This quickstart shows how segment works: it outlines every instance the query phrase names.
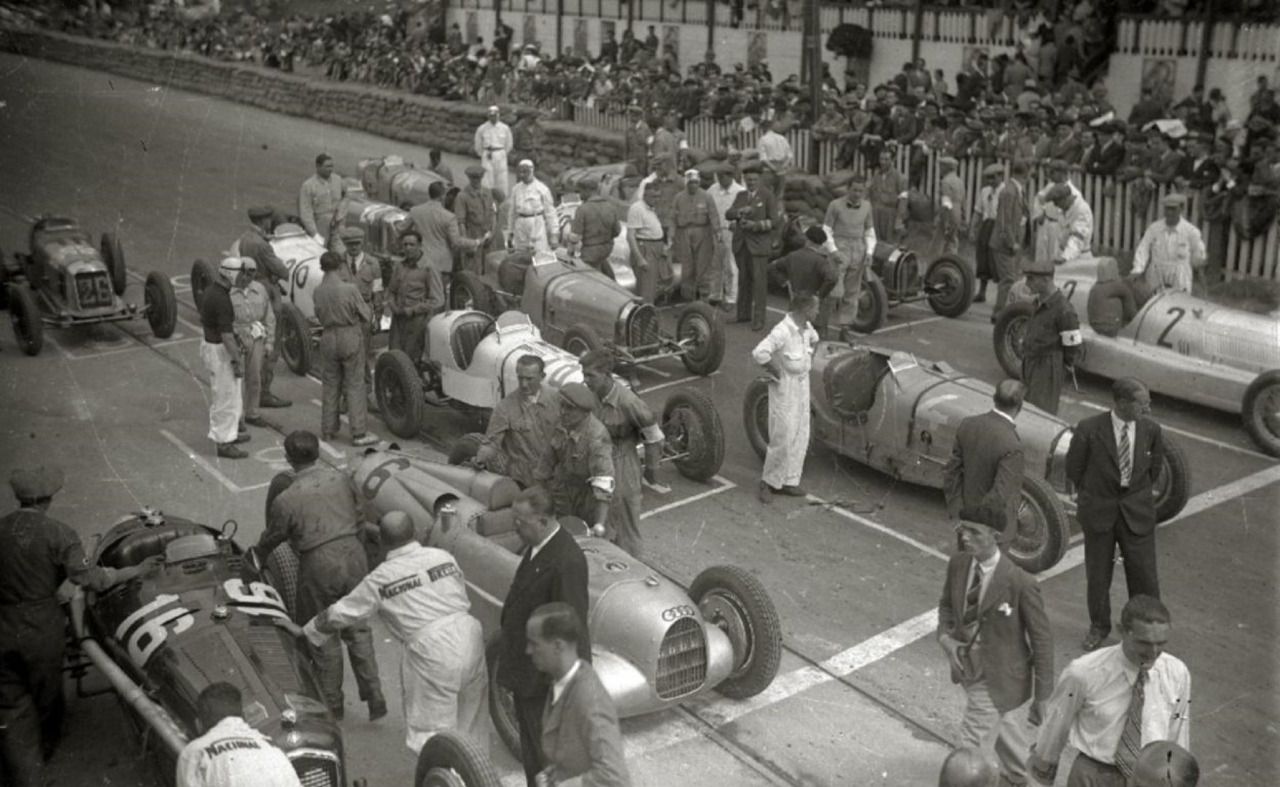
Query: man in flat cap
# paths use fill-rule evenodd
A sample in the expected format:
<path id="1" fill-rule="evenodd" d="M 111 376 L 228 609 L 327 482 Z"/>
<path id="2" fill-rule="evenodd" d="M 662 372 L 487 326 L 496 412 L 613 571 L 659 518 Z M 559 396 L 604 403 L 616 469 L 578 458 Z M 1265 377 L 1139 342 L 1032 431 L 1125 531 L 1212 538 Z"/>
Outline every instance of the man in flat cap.
<path id="1" fill-rule="evenodd" d="M 256 277 L 265 287 L 278 318 L 281 305 L 281 293 L 279 282 L 287 280 L 295 260 L 284 262 L 276 254 L 270 240 L 277 212 L 271 206 L 258 206 L 247 209 L 251 226 L 239 239 L 231 252 L 239 256 L 252 258 L 256 264 Z M 291 406 L 292 402 L 277 396 L 271 391 L 275 366 L 279 358 L 280 348 L 279 336 L 276 336 L 271 348 L 263 357 L 261 376 L 261 391 L 259 405 L 265 408 L 279 408 Z M 280 322 L 277 318 L 277 331 Z"/>
<path id="2" fill-rule="evenodd" d="M 299 196 L 299 215 L 304 229 L 320 243 L 327 247 L 330 243 L 336 206 L 345 194 L 345 187 L 342 179 L 334 170 L 333 157 L 326 153 L 320 153 L 315 160 L 315 173 L 303 182 Z"/>
<path id="3" fill-rule="evenodd" d="M 506 203 L 507 219 L 506 225 L 511 235 L 510 248 L 515 249 L 530 249 L 535 252 L 553 250 L 558 243 L 559 225 L 554 202 L 549 188 L 534 176 L 534 162 L 524 158 L 517 166 L 517 180 Z"/>
<path id="4" fill-rule="evenodd" d="M 507 158 L 514 145 L 511 129 L 501 120 L 499 107 L 495 105 L 488 107 L 488 119 L 478 127 L 474 136 L 474 148 L 484 170 L 483 185 L 498 189 L 505 195 L 509 195 Z"/>
<path id="5" fill-rule="evenodd" d="M 151 556 L 135 566 L 112 568 L 90 565 L 77 535 L 69 526 L 47 515 L 52 499 L 65 482 L 62 470 L 49 465 L 16 469 L 8 480 L 20 507 L 0 519 L 0 778 L 17 787 L 44 787 L 43 765 L 59 743 L 64 710 L 62 671 L 68 621 L 56 593 L 64 580 L 101 592 L 114 585 L 156 571 L 164 561 L 163 556 Z"/>
<path id="6" fill-rule="evenodd" d="M 938 159 L 938 165 L 941 176 L 939 187 L 939 198 L 938 227 L 942 240 L 942 254 L 953 254 L 959 250 L 960 231 L 966 224 L 966 192 L 964 184 L 957 173 L 959 162 L 952 156 L 943 156 Z"/>
<path id="7" fill-rule="evenodd" d="M 1206 251 L 1200 230 L 1182 215 L 1187 201 L 1183 194 L 1173 193 L 1163 199 L 1163 218 L 1152 223 L 1145 232 L 1134 253 L 1132 275 L 1144 275 L 1148 284 L 1157 289 L 1164 288 L 1191 293 L 1194 269 L 1202 267 L 1206 260 Z"/>
<path id="8" fill-rule="evenodd" d="M 480 165 L 471 165 L 464 170 L 469 183 L 461 189 L 454 200 L 454 213 L 462 236 L 469 239 L 479 239 L 488 234 L 490 241 L 477 250 L 464 250 L 459 260 L 460 269 L 478 272 L 485 251 L 494 246 L 494 239 L 498 237 L 496 224 L 498 199 L 493 189 L 483 184 L 485 170 Z"/>
<path id="9" fill-rule="evenodd" d="M 601 180 L 593 175 L 582 178 L 579 184 L 583 201 L 577 208 L 571 221 L 569 241 L 580 245 L 579 255 L 583 261 L 611 278 L 615 277 L 609 261 L 615 239 L 622 228 L 618 209 L 601 190 Z"/>
<path id="10" fill-rule="evenodd" d="M 535 484 L 548 488 L 556 516 L 576 516 L 591 526 L 597 535 L 603 535 L 615 489 L 615 472 L 612 444 L 608 431 L 594 414 L 600 404 L 594 393 L 583 383 L 568 383 L 560 388 L 560 424 L 551 437 L 549 450 L 543 454 L 534 474 Z"/>
<path id="11" fill-rule="evenodd" d="M 1035 260 L 1027 263 L 1023 271 L 1028 288 L 1035 294 L 1035 310 L 1026 325 L 1022 346 L 1022 379 L 1027 389 L 1025 401 L 1056 415 L 1067 368 L 1072 367 L 1083 343 L 1077 313 L 1065 294 L 1054 284 L 1054 266 L 1052 260 Z"/>
<path id="12" fill-rule="evenodd" d="M 685 189 L 674 196 L 673 205 L 674 235 L 672 245 L 673 263 L 682 265 L 681 296 L 688 301 L 707 299 L 714 306 L 718 306 L 722 287 L 718 265 L 718 245 L 720 241 L 720 217 L 714 200 L 702 186 L 700 170 L 690 169 L 684 173 Z"/>

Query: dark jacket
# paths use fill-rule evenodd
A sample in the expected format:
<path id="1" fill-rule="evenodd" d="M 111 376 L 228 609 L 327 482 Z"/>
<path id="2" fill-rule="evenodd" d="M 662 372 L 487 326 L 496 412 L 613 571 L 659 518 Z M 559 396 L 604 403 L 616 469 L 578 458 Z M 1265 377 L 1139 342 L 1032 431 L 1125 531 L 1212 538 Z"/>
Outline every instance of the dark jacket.
<path id="1" fill-rule="evenodd" d="M 950 515 L 985 524 L 1007 533 L 1016 522 L 1024 467 L 1024 453 L 1014 425 L 1007 417 L 993 411 L 965 418 L 958 428 L 951 458 L 944 470 L 944 494 Z"/>
<path id="2" fill-rule="evenodd" d="M 735 253 L 742 248 L 752 255 L 767 256 L 771 254 L 777 237 L 782 230 L 782 218 L 778 201 L 771 190 L 762 185 L 757 188 L 753 199 L 748 191 L 744 190 L 738 194 L 727 212 L 728 219 L 740 222 L 734 226 L 733 237 L 733 245 Z M 756 224 L 760 222 L 768 222 L 764 225 Z"/>
<path id="3" fill-rule="evenodd" d="M 1083 529 L 1098 532 L 1110 531 L 1118 518 L 1122 518 L 1133 533 L 1141 535 L 1151 532 L 1156 524 L 1154 482 L 1163 463 L 1164 441 L 1160 425 L 1146 416 L 1138 418 L 1134 436 L 1133 463 L 1129 488 L 1122 491 L 1120 484 L 1118 450 L 1111 422 L 1111 413 L 1107 412 L 1084 419 L 1076 426 L 1066 460 L 1066 474 L 1078 492 L 1077 518 Z"/>
<path id="4" fill-rule="evenodd" d="M 780 272 L 785 278 L 793 295 L 805 293 L 824 299 L 828 296 L 836 284 L 836 271 L 829 256 L 822 251 L 807 246 L 796 250 L 770 263 L 769 268 Z"/>
<path id="5" fill-rule="evenodd" d="M 541 745 L 547 761 L 554 766 L 557 779 L 563 781 L 581 775 L 583 787 L 630 787 L 631 782 L 625 759 L 616 712 L 612 701 L 591 665 L 583 661 L 556 703 L 552 703 L 550 696 L 544 710 Z"/>
<path id="6" fill-rule="evenodd" d="M 1126 151 L 1124 143 L 1113 143 L 1109 141 L 1100 145 L 1093 151 L 1093 155 L 1081 163 L 1088 174 L 1110 176 L 1116 174 L 1125 161 Z"/>

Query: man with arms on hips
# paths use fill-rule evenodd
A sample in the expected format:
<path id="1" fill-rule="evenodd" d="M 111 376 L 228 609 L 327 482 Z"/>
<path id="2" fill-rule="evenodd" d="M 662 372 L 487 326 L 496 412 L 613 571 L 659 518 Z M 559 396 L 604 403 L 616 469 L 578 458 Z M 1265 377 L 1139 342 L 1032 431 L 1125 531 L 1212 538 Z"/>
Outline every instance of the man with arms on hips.
<path id="1" fill-rule="evenodd" d="M 322 647 L 331 637 L 352 624 L 364 621 L 376 612 L 402 647 L 402 695 L 407 727 L 406 744 L 415 755 L 435 732 L 456 729 L 488 750 L 489 723 L 483 635 L 480 622 L 471 615 L 465 579 L 453 556 L 444 550 L 421 545 L 416 541 L 414 523 L 404 511 L 389 511 L 379 521 L 380 542 L 387 557 L 358 583 L 352 591 L 316 615 L 300 631 L 314 647 Z"/>
<path id="2" fill-rule="evenodd" d="M 1073 368 L 1081 347 L 1083 339 L 1074 307 L 1054 282 L 1054 268 L 1052 260 L 1034 260 L 1026 264 L 1024 274 L 1028 288 L 1035 296 L 1035 308 L 1025 327 L 1022 344 L 1022 378 L 1027 388 L 1025 400 L 1052 414 L 1057 414 L 1067 371 Z"/>
<path id="3" fill-rule="evenodd" d="M 814 349 L 819 339 L 811 323 L 818 314 L 818 297 L 810 294 L 792 295 L 788 313 L 752 351 L 752 357 L 769 378 L 769 442 L 758 492 L 761 503 L 769 503 L 774 492 L 802 498 L 807 493 L 799 486 L 808 447 L 810 427 L 810 408 L 809 375 Z"/>
<path id="4" fill-rule="evenodd" d="M 1156 741 L 1171 741 L 1183 749 L 1189 748 L 1191 674 L 1183 662 L 1165 651 L 1170 634 L 1171 618 L 1167 608 L 1155 597 L 1134 594 L 1121 613 L 1121 643 L 1085 654 L 1071 662 L 1064 670 L 1051 697 L 1032 754 L 1029 771 L 1036 784 L 1053 785 L 1062 749 L 1069 742 L 1079 753 L 1066 780 L 1067 787 L 1127 787 L 1138 777 L 1137 765 L 1144 746 Z"/>
<path id="5" fill-rule="evenodd" d="M 427 319 L 445 303 L 442 279 L 434 268 L 423 259 L 422 236 L 415 228 L 401 233 L 402 261 L 394 265 L 387 292 L 387 304 L 392 316 L 388 349 L 397 349 L 406 353 L 415 365 L 421 364 L 425 347 Z"/>
<path id="6" fill-rule="evenodd" d="M 210 377 L 211 389 L 209 438 L 215 442 L 217 457 L 233 459 L 245 458 L 248 454 L 236 445 L 249 440 L 249 434 L 238 432 L 243 409 L 242 390 L 245 351 L 235 334 L 235 313 L 230 291 L 233 286 L 244 286 L 248 280 L 241 257 L 229 257 L 222 260 L 215 280 L 209 283 L 200 300 L 199 310 L 203 335 L 200 351 L 201 359 Z"/>
<path id="7" fill-rule="evenodd" d="M 1164 288 L 1191 293 L 1194 269 L 1202 267 L 1206 261 L 1205 246 L 1199 229 L 1182 215 L 1187 200 L 1182 194 L 1170 194 L 1163 199 L 1163 218 L 1153 223 L 1148 227 L 1134 252 L 1132 276 L 1142 275 L 1154 289 Z"/>
<path id="8" fill-rule="evenodd" d="M 550 602 L 565 602 L 584 621 L 588 619 L 588 567 L 585 557 L 573 536 L 561 527 L 551 512 L 551 498 L 542 487 L 533 487 L 520 493 L 513 504 L 516 530 L 524 546 L 522 557 L 502 608 L 500 649 L 496 678 L 498 685 L 512 691 L 520 737 L 522 762 L 528 787 L 536 787 L 536 776 L 547 764 L 541 748 L 543 712 L 550 692 L 550 683 L 545 675 L 540 674 L 529 655 L 527 638 L 529 621 L 536 609 Z M 589 633 L 585 631 L 577 645 L 577 657 L 589 662 L 591 656 Z"/>
<path id="9" fill-rule="evenodd" d="M 537 774 L 537 783 L 546 787 L 574 784 L 596 787 L 629 787 L 631 782 L 625 759 L 616 711 L 613 702 L 590 663 L 579 658 L 579 644 L 584 637 L 584 625 L 573 607 L 563 602 L 551 602 L 537 607 L 526 624 L 527 650 L 533 665 L 553 683 L 542 717 L 542 732 L 539 743 L 547 766 Z"/>
<path id="10" fill-rule="evenodd" d="M 549 489 L 556 516 L 577 516 L 590 526 L 596 535 L 604 535 L 615 488 L 615 473 L 612 444 L 608 432 L 594 414 L 599 407 L 599 400 L 585 384 L 569 383 L 560 388 L 560 424 L 551 436 L 550 444 L 534 474 L 534 482 Z"/>
<path id="11" fill-rule="evenodd" d="M 266 287 L 254 277 L 257 265 L 252 258 L 241 257 L 243 273 L 237 277 L 230 294 L 235 314 L 234 332 L 243 352 L 242 403 L 242 423 L 264 428 L 269 424 L 260 414 L 261 374 L 263 361 L 273 348 L 275 337 L 276 319 Z"/>
<path id="12" fill-rule="evenodd" d="M 474 137 L 474 148 L 484 170 L 482 185 L 498 189 L 505 196 L 510 197 L 507 157 L 513 148 L 514 140 L 511 130 L 500 118 L 500 111 L 498 105 L 488 107 L 488 119 L 477 128 Z"/>
<path id="13" fill-rule="evenodd" d="M 535 177 L 533 162 L 524 158 L 517 166 L 517 180 L 507 201 L 507 226 L 511 234 L 510 249 L 531 249 L 535 252 L 552 250 L 558 244 L 558 220 L 552 195 L 549 188 Z"/>
<path id="14" fill-rule="evenodd" d="M 960 552 L 950 558 L 940 602 L 937 638 L 949 660 L 952 681 L 965 689 L 966 701 L 959 744 L 989 751 L 993 745 L 1000 769 L 1002 785 L 1021 785 L 1027 783 L 1028 725 L 1040 724 L 1043 703 L 1051 695 L 1053 684 L 1053 638 L 1037 581 L 1007 558 L 998 547 L 999 531 L 985 524 L 962 520 L 955 526 Z M 1031 700 L 1024 720 L 1022 709 Z"/>
<path id="15" fill-rule="evenodd" d="M 717 269 L 717 246 L 720 241 L 720 228 L 719 217 L 714 200 L 701 186 L 701 173 L 696 169 L 689 169 L 684 173 L 685 189 L 675 195 L 673 202 L 673 234 L 671 251 L 673 262 L 682 265 L 681 297 L 688 301 L 707 299 L 712 306 L 718 306 L 721 286 Z"/>
<path id="16" fill-rule="evenodd" d="M 250 784 L 263 787 L 300 787 L 301 783 L 288 757 L 264 734 L 247 723 L 242 716 L 242 697 L 238 688 L 227 682 L 214 682 L 201 691 L 196 700 L 197 722 L 203 734 L 187 743 L 179 755 L 176 770 L 176 787 L 237 787 Z"/>
<path id="17" fill-rule="evenodd" d="M 786 282 L 790 295 L 810 294 L 818 297 L 820 305 L 814 326 L 819 338 L 825 338 L 832 300 L 829 296 L 837 284 L 837 273 L 827 248 L 830 244 L 822 226 L 812 225 L 804 230 L 805 245 L 771 262 L 767 269 L 769 274 L 780 273 Z"/>
<path id="18" fill-rule="evenodd" d="M 306 231 L 321 244 L 327 247 L 331 241 L 332 224 L 337 204 L 345 195 L 345 188 L 341 177 L 334 172 L 334 162 L 330 155 L 322 153 L 315 158 L 315 174 L 307 178 L 302 185 L 299 197 L 299 216 Z"/>
<path id="19" fill-rule="evenodd" d="M 737 301 L 738 273 L 733 257 L 733 228 L 727 215 L 737 196 L 744 188 L 736 179 L 736 170 L 732 164 L 722 161 L 715 168 L 716 182 L 708 191 L 716 207 L 719 220 L 720 241 L 716 251 L 716 265 L 718 269 L 723 293 L 723 307 L 726 311 L 733 312 Z"/>
<path id="20" fill-rule="evenodd" d="M 866 184 L 862 178 L 856 177 L 849 183 L 846 197 L 830 201 L 826 211 L 823 227 L 835 245 L 839 264 L 836 274 L 836 284 L 829 296 L 835 301 L 833 328 L 838 329 L 842 341 L 850 341 L 852 328 L 857 316 L 858 302 L 867 264 L 871 260 L 877 241 L 872 205 L 865 197 Z"/>
<path id="21" fill-rule="evenodd" d="M 1087 601 L 1091 626 L 1082 646 L 1087 652 L 1104 643 L 1111 630 L 1110 592 L 1117 544 L 1122 554 L 1128 594 L 1160 597 L 1154 539 L 1157 520 L 1155 505 L 1155 483 L 1164 462 L 1164 440 L 1161 426 L 1149 417 L 1150 395 L 1142 381 L 1123 377 L 1112 384 L 1113 410 L 1083 419 L 1076 426 L 1066 458 L 1066 475 L 1077 492 L 1077 515 L 1084 537 Z"/>
<path id="22" fill-rule="evenodd" d="M 658 188 L 647 188 L 629 205 L 627 217 L 627 238 L 637 279 L 636 295 L 649 303 L 655 303 L 666 291 L 674 277 L 661 219 L 656 208 L 661 193 Z"/>
<path id="23" fill-rule="evenodd" d="M 535 484 L 535 473 L 550 448 L 552 438 L 560 424 L 561 400 L 558 391 L 544 385 L 545 367 L 543 359 L 536 354 L 524 354 L 516 363 L 517 388 L 499 401 L 490 417 L 483 442 L 478 448 L 475 459 L 482 466 L 512 478 L 524 489 Z"/>
<path id="24" fill-rule="evenodd" d="M 319 258 L 323 279 L 314 294 L 315 315 L 322 329 L 319 345 L 321 362 L 320 372 L 322 383 L 321 430 L 323 439 L 334 440 L 340 428 L 339 401 L 345 396 L 353 446 L 360 447 L 375 444 L 378 438 L 367 431 L 368 413 L 365 380 L 365 338 L 373 315 L 356 286 L 343 278 L 344 261 L 337 252 L 327 251 Z"/>
<path id="25" fill-rule="evenodd" d="M 264 286 L 272 302 L 272 307 L 278 314 L 281 304 L 281 293 L 279 282 L 288 280 L 294 260 L 282 261 L 276 254 L 270 240 L 276 213 L 271 206 L 260 206 L 247 209 L 251 227 L 241 235 L 231 253 L 253 259 L 256 264 L 256 277 Z M 262 364 L 260 406 L 264 408 L 282 408 L 291 406 L 292 402 L 277 396 L 271 391 L 276 363 L 279 359 L 281 344 L 277 335 L 270 352 L 265 353 Z"/>
<path id="26" fill-rule="evenodd" d="M 1017 380 L 1007 379 L 997 385 L 994 395 L 994 408 L 989 412 L 965 418 L 958 427 L 951 457 L 944 470 L 944 495 L 950 519 L 974 521 L 989 525 L 1004 536 L 1011 536 L 1016 531 L 1017 513 L 1024 470 L 1024 452 L 1014 423 L 1023 405 L 1025 386 Z"/>

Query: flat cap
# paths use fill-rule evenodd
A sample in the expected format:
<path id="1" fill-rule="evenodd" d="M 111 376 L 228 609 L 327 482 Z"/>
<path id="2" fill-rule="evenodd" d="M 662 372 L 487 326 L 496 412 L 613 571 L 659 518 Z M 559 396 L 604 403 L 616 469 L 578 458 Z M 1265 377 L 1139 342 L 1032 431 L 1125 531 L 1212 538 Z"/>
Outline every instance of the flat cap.
<path id="1" fill-rule="evenodd" d="M 1040 275 L 1054 276 L 1054 265 L 1051 259 L 1043 258 L 1038 260 L 1034 259 L 1026 261 L 1022 268 L 1023 276 Z"/>
<path id="2" fill-rule="evenodd" d="M 1166 207 L 1184 207 L 1188 201 L 1183 194 L 1178 193 L 1171 193 L 1164 197 L 1161 204 Z"/>
<path id="3" fill-rule="evenodd" d="M 483 177 L 485 173 L 483 167 L 476 165 L 470 165 L 465 170 L 465 174 L 469 177 Z"/>
<path id="4" fill-rule="evenodd" d="M 1004 165 L 996 163 L 997 164 L 990 164 L 983 169 L 983 177 L 1001 177 L 1004 173 Z"/>
<path id="5" fill-rule="evenodd" d="M 585 384 L 574 382 L 567 384 L 560 388 L 560 393 L 563 399 L 580 409 L 594 412 L 598 404 L 597 398 Z"/>
<path id="6" fill-rule="evenodd" d="M 61 489 L 64 483 L 64 473 L 59 467 L 42 465 L 32 468 L 22 468 L 15 470 L 11 473 L 9 481 L 15 496 L 21 501 L 33 501 L 51 497 Z"/>
<path id="7" fill-rule="evenodd" d="M 276 214 L 274 208 L 270 206 L 255 206 L 248 209 L 248 216 L 251 221 L 255 221 L 273 217 Z"/>
<path id="8" fill-rule="evenodd" d="M 751 160 L 743 164 L 741 168 L 744 174 L 751 173 L 758 173 L 762 172 L 763 166 L 761 162 L 757 160 Z"/>
<path id="9" fill-rule="evenodd" d="M 340 239 L 344 241 L 363 241 L 365 238 L 365 231 L 361 228 L 357 226 L 345 226 L 340 230 L 339 235 Z"/>
<path id="10" fill-rule="evenodd" d="M 1053 185 L 1046 193 L 1046 199 L 1053 202 L 1056 202 L 1065 198 L 1073 193 L 1070 186 L 1064 183 Z"/>
<path id="11" fill-rule="evenodd" d="M 937 163 L 940 165 L 946 165 L 957 168 L 959 163 L 957 159 L 951 156 L 942 156 L 937 159 Z"/>
<path id="12" fill-rule="evenodd" d="M 243 258 L 236 256 L 225 257 L 221 262 L 219 266 L 221 270 L 231 272 L 238 272 L 244 269 L 244 263 Z"/>

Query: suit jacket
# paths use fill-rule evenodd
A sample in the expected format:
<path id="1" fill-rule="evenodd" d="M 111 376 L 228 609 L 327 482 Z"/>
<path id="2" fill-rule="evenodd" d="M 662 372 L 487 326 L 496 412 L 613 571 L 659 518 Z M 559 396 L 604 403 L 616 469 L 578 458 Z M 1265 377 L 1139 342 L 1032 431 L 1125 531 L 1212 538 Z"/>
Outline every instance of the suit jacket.
<path id="1" fill-rule="evenodd" d="M 753 222 L 766 220 L 770 222 L 769 229 L 759 230 L 746 228 L 741 225 L 735 225 L 733 235 L 733 244 L 735 253 L 742 247 L 753 256 L 771 256 L 776 238 L 782 230 L 782 219 L 778 201 L 770 189 L 762 185 L 757 190 L 753 200 L 746 190 L 739 192 L 727 212 L 728 218 Z"/>
<path id="2" fill-rule="evenodd" d="M 462 250 L 461 234 L 456 216 L 445 208 L 442 202 L 433 200 L 414 207 L 408 213 L 415 227 L 422 235 L 422 245 L 423 257 L 428 265 L 440 273 L 450 273 L 453 268 L 455 252 Z"/>
<path id="3" fill-rule="evenodd" d="M 526 625 L 534 610 L 544 604 L 556 601 L 567 602 L 577 611 L 584 626 L 588 626 L 588 570 L 585 557 L 573 536 L 562 527 L 530 561 L 522 559 L 504 603 L 501 616 L 500 657 L 497 678 L 498 684 L 512 690 L 518 697 L 535 698 L 547 692 L 549 684 L 545 676 L 536 669 L 527 653 Z M 591 649 L 588 634 L 580 644 L 579 655 L 585 662 L 590 660 Z"/>
<path id="4" fill-rule="evenodd" d="M 1133 464 L 1129 489 L 1123 490 L 1120 485 L 1118 450 L 1111 422 L 1111 413 L 1107 412 L 1084 419 L 1076 426 L 1066 458 L 1066 473 L 1078 493 L 1077 517 L 1084 531 L 1107 532 L 1120 517 L 1136 535 L 1143 535 L 1152 531 L 1156 523 L 1154 483 L 1163 461 L 1164 445 L 1162 430 L 1158 423 L 1144 416 L 1137 418 L 1133 450 Z"/>
<path id="5" fill-rule="evenodd" d="M 1125 161 L 1126 151 L 1124 144 L 1117 144 L 1108 140 L 1096 149 L 1093 157 L 1085 161 L 1083 165 L 1086 171 L 1090 174 L 1108 176 L 1116 174 Z"/>
<path id="6" fill-rule="evenodd" d="M 1211 158 L 1207 158 L 1197 164 L 1190 155 L 1183 159 L 1179 173 L 1179 177 L 1183 177 L 1188 180 L 1192 188 L 1201 189 L 1207 188 L 1213 185 L 1218 181 L 1220 174 L 1220 168 Z"/>
<path id="7" fill-rule="evenodd" d="M 976 635 L 976 644 L 969 650 L 978 674 L 965 678 L 952 670 L 952 682 L 966 684 L 978 679 L 985 681 L 994 705 L 1003 713 L 1016 708 L 1033 696 L 1038 701 L 1048 700 L 1054 687 L 1054 656 L 1051 630 L 1036 579 L 1013 563 L 1007 555 L 1001 556 L 980 604 L 976 634 L 961 629 L 972 555 L 960 554 L 950 558 L 945 582 L 939 605 L 939 634 L 947 634 L 963 642 Z"/>
<path id="8" fill-rule="evenodd" d="M 612 701 L 591 665 L 583 661 L 556 703 L 552 703 L 550 694 L 543 712 L 542 748 L 547 762 L 554 766 L 559 781 L 581 776 L 581 787 L 629 787 L 631 782 L 624 755 L 616 711 Z"/>
<path id="9" fill-rule="evenodd" d="M 1001 414 L 991 411 L 964 419 L 958 428 L 951 458 L 944 470 L 944 493 L 950 515 L 989 525 L 1003 532 L 1009 532 L 1016 520 L 1024 467 L 1024 452 L 1013 423 Z"/>

